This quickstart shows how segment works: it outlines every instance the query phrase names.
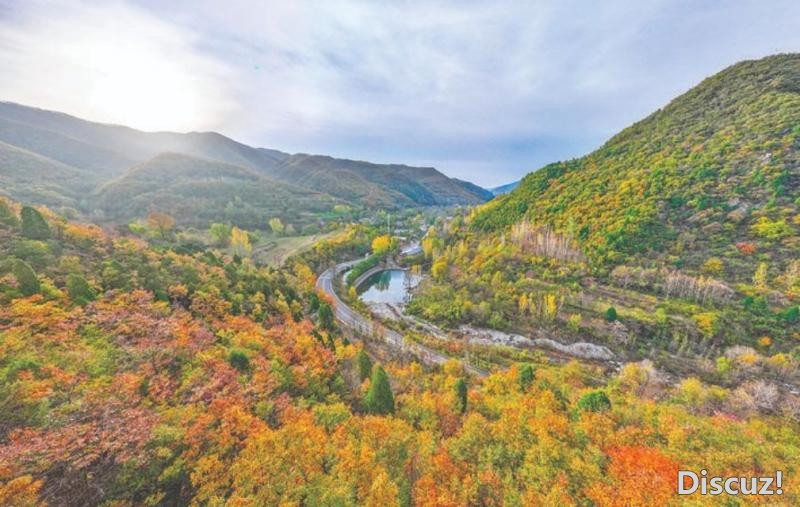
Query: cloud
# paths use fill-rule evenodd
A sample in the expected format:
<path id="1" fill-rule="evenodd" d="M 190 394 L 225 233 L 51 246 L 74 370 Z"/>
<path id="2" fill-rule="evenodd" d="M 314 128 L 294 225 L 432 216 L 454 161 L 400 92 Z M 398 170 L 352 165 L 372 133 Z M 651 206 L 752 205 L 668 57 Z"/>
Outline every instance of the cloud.
<path id="1" fill-rule="evenodd" d="M 452 175 L 491 185 L 508 182 L 550 161 L 582 155 L 614 133 L 651 112 L 707 76 L 739 60 L 800 49 L 800 33 L 793 22 L 800 17 L 800 3 L 789 0 L 745 0 L 732 4 L 706 0 L 513 1 L 417 0 L 375 2 L 363 0 L 287 1 L 207 0 L 132 0 L 109 8 L 84 4 L 72 21 L 58 21 L 62 29 L 77 28 L 88 45 L 110 36 L 97 12 L 125 12 L 122 40 L 141 40 L 151 56 L 175 54 L 172 80 L 195 95 L 196 124 L 186 128 L 213 128 L 252 144 L 294 151 L 312 152 L 379 161 L 435 165 Z M 11 26 L 17 38 L 37 39 L 42 58 L 53 44 L 69 44 L 71 35 L 57 35 L 34 17 L 54 17 L 40 6 L 21 23 L 18 18 L 2 29 L 3 38 Z M 92 74 L 74 86 L 68 78 L 48 79 L 55 89 L 46 106 L 57 108 L 66 95 L 76 109 L 82 101 L 61 89 L 86 87 L 92 80 Z M 0 86 L 2 96 L 20 88 L 20 80 Z M 155 76 L 171 68 L 159 65 Z M 26 83 L 45 73 L 38 70 Z M 26 72 L 23 60 L 14 64 Z M 27 13 L 27 2 L 17 8 Z"/>

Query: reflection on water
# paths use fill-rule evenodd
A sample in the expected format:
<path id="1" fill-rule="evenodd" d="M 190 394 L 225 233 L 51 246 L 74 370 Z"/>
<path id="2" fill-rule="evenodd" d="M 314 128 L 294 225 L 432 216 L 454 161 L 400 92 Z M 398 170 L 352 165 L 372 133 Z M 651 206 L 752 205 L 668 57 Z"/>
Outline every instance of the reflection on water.
<path id="1" fill-rule="evenodd" d="M 410 297 L 410 290 L 419 283 L 420 277 L 403 270 L 396 269 L 390 270 L 382 271 L 371 276 L 359 287 L 360 299 L 367 303 L 406 303 Z"/>

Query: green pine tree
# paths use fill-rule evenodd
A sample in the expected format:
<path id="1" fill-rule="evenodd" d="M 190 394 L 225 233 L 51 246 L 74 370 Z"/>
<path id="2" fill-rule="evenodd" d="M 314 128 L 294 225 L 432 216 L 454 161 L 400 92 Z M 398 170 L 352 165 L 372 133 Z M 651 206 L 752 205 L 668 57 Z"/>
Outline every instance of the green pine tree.
<path id="1" fill-rule="evenodd" d="M 395 408 L 393 395 L 390 385 L 388 376 L 382 367 L 379 365 L 373 369 L 370 386 L 363 400 L 363 404 L 368 413 L 375 414 L 389 414 L 393 413 Z"/>
<path id="2" fill-rule="evenodd" d="M 94 289 L 89 284 L 84 277 L 79 274 L 72 273 L 67 276 L 66 283 L 66 287 L 71 299 L 78 305 L 83 306 L 96 299 L 97 295 Z"/>
<path id="3" fill-rule="evenodd" d="M 528 363 L 521 365 L 518 376 L 518 381 L 520 388 L 522 392 L 526 392 L 530 387 L 532 385 L 535 378 L 535 371 L 532 365 Z"/>
<path id="4" fill-rule="evenodd" d="M 601 412 L 606 411 L 611 409 L 611 402 L 606 393 L 600 389 L 586 394 L 580 398 L 576 407 L 582 411 Z"/>
<path id="5" fill-rule="evenodd" d="M 357 355 L 356 359 L 359 377 L 362 382 L 370 376 L 372 369 L 373 365 L 371 360 L 362 348 Z"/>
<path id="6" fill-rule="evenodd" d="M 459 410 L 461 414 L 465 413 L 467 409 L 467 387 L 466 383 L 463 378 L 459 378 L 455 385 L 455 388 L 459 406 Z"/>
<path id="7" fill-rule="evenodd" d="M 335 329 L 334 316 L 331 306 L 325 302 L 320 302 L 318 311 L 319 323 L 322 328 L 330 332 L 331 332 Z"/>
<path id="8" fill-rule="evenodd" d="M 16 279 L 21 293 L 25 296 L 30 296 L 39 293 L 40 289 L 40 283 L 35 272 L 31 266 L 23 260 L 15 259 L 12 266 L 12 273 Z"/>
<path id="9" fill-rule="evenodd" d="M 37 240 L 43 240 L 51 238 L 51 232 L 50 228 L 45 220 L 37 210 L 28 206 L 24 206 L 21 211 L 22 225 L 22 234 L 27 238 Z"/>

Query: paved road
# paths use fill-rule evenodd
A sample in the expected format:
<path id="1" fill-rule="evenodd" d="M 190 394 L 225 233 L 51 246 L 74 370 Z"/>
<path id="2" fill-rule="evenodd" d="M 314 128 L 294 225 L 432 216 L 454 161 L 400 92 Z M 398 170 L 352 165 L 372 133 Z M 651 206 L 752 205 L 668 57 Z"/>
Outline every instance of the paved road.
<path id="1" fill-rule="evenodd" d="M 346 327 L 366 335 L 381 336 L 390 345 L 404 352 L 410 352 L 426 364 L 433 365 L 444 363 L 451 358 L 433 349 L 414 342 L 407 342 L 401 334 L 394 330 L 374 322 L 355 311 L 342 301 L 334 290 L 334 278 L 362 260 L 358 259 L 340 264 L 323 272 L 317 279 L 316 286 L 332 297 L 334 304 L 334 313 L 337 320 Z M 474 375 L 486 376 L 489 372 L 463 362 L 465 370 Z"/>

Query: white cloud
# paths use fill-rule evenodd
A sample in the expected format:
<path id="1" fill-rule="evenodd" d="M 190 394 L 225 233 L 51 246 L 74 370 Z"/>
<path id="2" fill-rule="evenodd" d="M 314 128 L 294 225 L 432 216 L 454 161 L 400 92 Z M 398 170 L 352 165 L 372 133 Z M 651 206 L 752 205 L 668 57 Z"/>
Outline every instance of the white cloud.
<path id="1" fill-rule="evenodd" d="M 123 124 L 148 130 L 159 129 L 191 130 L 215 127 L 236 108 L 226 83 L 231 73 L 216 59 L 205 56 L 195 49 L 196 35 L 159 19 L 146 11 L 121 3 L 56 2 L 36 1 L 21 4 L 0 22 L 0 67 L 4 68 L 0 88 L 0 95 L 3 99 L 57 110 L 96 120 Z"/>
<path id="2" fill-rule="evenodd" d="M 103 83 L 102 68 L 119 69 L 111 74 L 124 81 L 119 62 L 108 55 L 93 56 L 91 65 L 73 77 L 71 69 L 85 65 L 95 46 L 112 40 L 115 53 L 128 55 L 146 78 L 137 78 L 156 95 L 164 82 L 175 83 L 169 97 L 184 89 L 175 123 L 167 107 L 152 115 L 144 108 L 128 111 L 135 119 L 113 118 L 128 124 L 151 122 L 162 128 L 214 128 L 249 143 L 291 151 L 306 151 L 388 162 L 431 163 L 451 174 L 489 185 L 507 182 L 548 162 L 585 153 L 613 133 L 648 114 L 705 77 L 741 59 L 800 49 L 799 3 L 792 0 L 743 0 L 735 4 L 689 0 L 528 1 L 418 0 L 395 1 L 339 0 L 225 0 L 128 0 L 134 4 L 59 6 L 59 16 L 52 16 L 50 4 L 17 4 L 21 13 L 0 25 L 0 64 L 22 75 L 0 83 L 0 97 L 74 112 L 85 110 L 110 115 L 75 90 L 89 89 Z M 116 82 L 111 82 L 107 98 L 95 101 L 113 105 L 119 102 Z M 7 40 L 27 43 L 32 49 L 7 51 Z M 53 74 L 28 62 L 45 60 L 57 70 Z M 49 53 L 51 47 L 67 47 L 67 55 Z"/>

